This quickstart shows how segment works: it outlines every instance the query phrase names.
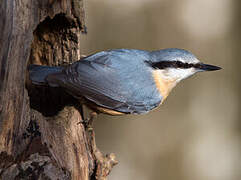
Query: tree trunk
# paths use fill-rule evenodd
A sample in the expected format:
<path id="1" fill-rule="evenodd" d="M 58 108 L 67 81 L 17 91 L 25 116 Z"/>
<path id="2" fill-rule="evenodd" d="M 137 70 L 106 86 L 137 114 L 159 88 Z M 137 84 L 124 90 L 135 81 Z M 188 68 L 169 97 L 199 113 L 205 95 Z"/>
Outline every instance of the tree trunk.
<path id="1" fill-rule="evenodd" d="M 38 64 L 55 66 L 67 64 L 80 59 L 81 53 L 79 46 L 81 33 L 85 33 L 84 18 L 83 0 L 3 0 L 0 4 L 0 117 L 0 179 L 91 179 L 105 179 L 110 170 L 100 173 L 101 169 L 100 163 L 93 154 L 93 151 L 89 136 L 82 122 L 81 115 L 81 109 L 77 101 L 60 89 L 56 89 L 33 87 L 28 81 L 28 73 L 27 68 L 28 64 Z"/>

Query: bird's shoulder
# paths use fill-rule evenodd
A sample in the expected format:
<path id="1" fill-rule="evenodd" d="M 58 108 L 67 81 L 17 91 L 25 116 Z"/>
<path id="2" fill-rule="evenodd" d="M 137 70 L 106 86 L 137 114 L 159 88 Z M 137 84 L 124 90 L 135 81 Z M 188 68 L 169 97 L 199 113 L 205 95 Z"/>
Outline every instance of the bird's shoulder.
<path id="1" fill-rule="evenodd" d="M 111 50 L 103 51 L 93 54 L 92 54 L 83 59 L 83 61 L 90 61 L 88 62 L 94 63 L 106 65 L 118 64 L 131 63 L 139 63 L 146 60 L 150 59 L 150 53 L 149 51 L 134 49 L 115 49 Z"/>

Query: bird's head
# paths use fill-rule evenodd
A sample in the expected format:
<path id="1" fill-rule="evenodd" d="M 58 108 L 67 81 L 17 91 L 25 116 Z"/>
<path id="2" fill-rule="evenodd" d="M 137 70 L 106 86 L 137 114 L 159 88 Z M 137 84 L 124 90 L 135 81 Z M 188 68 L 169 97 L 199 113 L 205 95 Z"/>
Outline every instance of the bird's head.
<path id="1" fill-rule="evenodd" d="M 163 78 L 177 81 L 178 82 L 198 72 L 209 71 L 213 71 L 221 69 L 220 67 L 202 63 L 191 53 L 185 50 L 181 49 L 169 48 L 171 49 L 167 49 L 156 51 L 151 52 L 152 58 L 151 65 L 154 69 L 159 70 L 163 74 Z"/>
<path id="2" fill-rule="evenodd" d="M 148 61 L 148 62 L 154 70 L 153 72 L 153 76 L 160 91 L 165 97 L 169 94 L 170 90 L 179 82 L 184 79 L 189 77 L 198 72 L 209 71 L 213 71 L 221 69 L 220 67 L 202 63 L 191 53 L 185 50 L 181 49 L 178 49 L 173 48 L 169 49 L 165 49 L 157 51 L 152 51 L 151 54 L 151 61 Z"/>

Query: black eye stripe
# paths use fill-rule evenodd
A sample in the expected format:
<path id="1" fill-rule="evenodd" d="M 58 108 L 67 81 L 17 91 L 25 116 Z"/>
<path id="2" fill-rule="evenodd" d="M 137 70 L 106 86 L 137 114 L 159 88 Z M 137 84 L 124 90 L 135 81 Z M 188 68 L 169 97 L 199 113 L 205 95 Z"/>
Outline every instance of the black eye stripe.
<path id="1" fill-rule="evenodd" d="M 174 68 L 180 68 L 185 69 L 194 67 L 195 68 L 199 68 L 200 66 L 200 64 L 194 64 L 184 63 L 180 61 L 166 61 L 154 62 L 154 63 L 149 61 L 145 61 L 150 65 L 152 65 L 150 66 L 156 69 Z"/>

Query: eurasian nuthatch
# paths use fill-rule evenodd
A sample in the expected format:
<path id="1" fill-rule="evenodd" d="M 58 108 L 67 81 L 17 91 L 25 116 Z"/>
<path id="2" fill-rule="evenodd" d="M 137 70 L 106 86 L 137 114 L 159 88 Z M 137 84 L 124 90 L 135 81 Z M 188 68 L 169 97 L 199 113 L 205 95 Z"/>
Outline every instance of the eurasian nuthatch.
<path id="1" fill-rule="evenodd" d="M 201 63 L 193 54 L 185 50 L 179 49 L 166 49 L 154 51 L 150 51 L 130 49 L 114 49 L 116 50 L 102 51 L 88 56 L 65 67 L 61 66 L 57 67 L 34 65 L 30 65 L 29 69 L 30 73 L 30 78 L 33 84 L 40 85 L 47 85 L 51 87 L 59 87 L 63 88 L 77 99 L 85 99 L 90 107 L 96 111 L 113 115 L 128 114 L 137 114 L 146 113 L 160 105 L 165 100 L 172 89 L 180 81 L 198 72 L 218 70 L 222 68 L 215 66 Z"/>

